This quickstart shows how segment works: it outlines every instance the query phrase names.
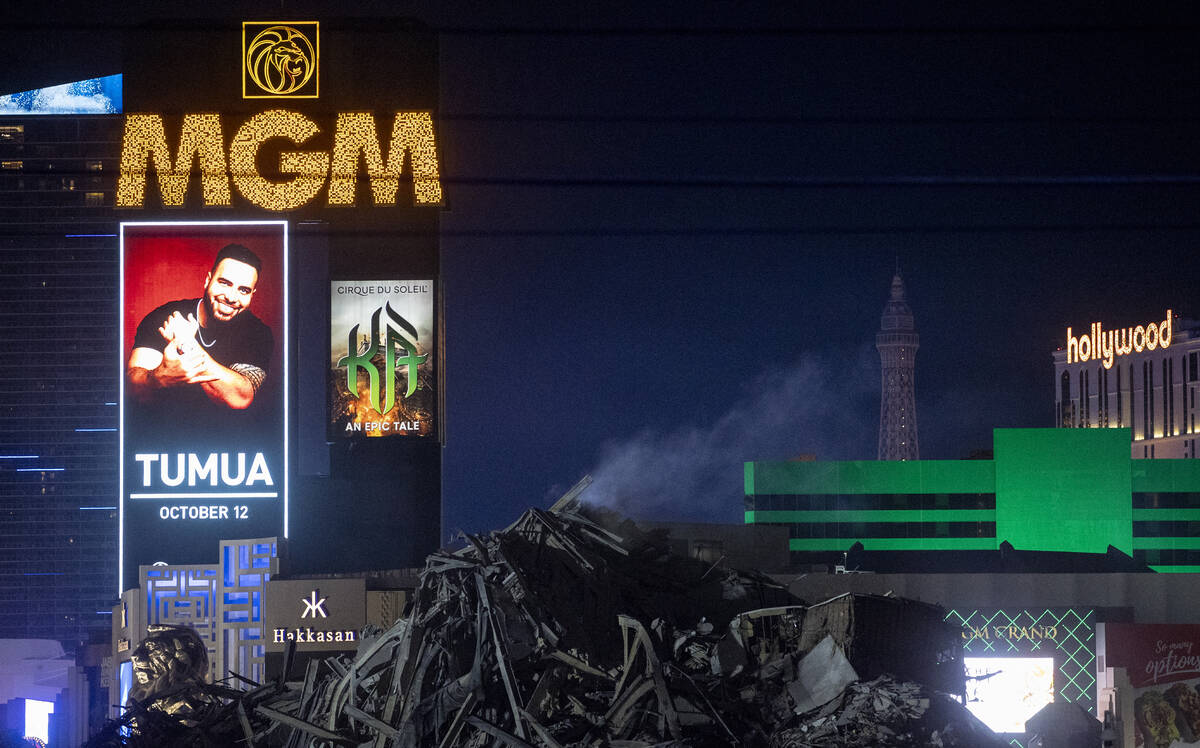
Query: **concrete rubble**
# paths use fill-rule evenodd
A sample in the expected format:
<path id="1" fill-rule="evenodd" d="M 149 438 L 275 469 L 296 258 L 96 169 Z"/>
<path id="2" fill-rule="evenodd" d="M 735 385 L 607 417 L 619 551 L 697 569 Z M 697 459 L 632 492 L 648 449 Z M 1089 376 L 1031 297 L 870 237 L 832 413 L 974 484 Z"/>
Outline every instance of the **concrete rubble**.
<path id="1" fill-rule="evenodd" d="M 142 689 L 143 700 L 131 700 L 124 717 L 91 741 L 90 746 L 304 746 L 625 748 L 664 746 L 1000 746 L 998 739 L 946 693 L 962 693 L 959 633 L 936 607 L 890 597 L 846 595 L 808 606 L 768 577 L 669 554 L 664 533 L 643 531 L 630 521 L 578 505 L 555 511 L 531 509 L 506 530 L 466 538 L 466 548 L 430 555 L 408 614 L 387 631 L 365 632 L 357 654 L 310 661 L 302 678 L 269 683 L 215 684 L 176 678 L 169 689 Z M 177 630 L 161 651 L 183 651 Z"/>

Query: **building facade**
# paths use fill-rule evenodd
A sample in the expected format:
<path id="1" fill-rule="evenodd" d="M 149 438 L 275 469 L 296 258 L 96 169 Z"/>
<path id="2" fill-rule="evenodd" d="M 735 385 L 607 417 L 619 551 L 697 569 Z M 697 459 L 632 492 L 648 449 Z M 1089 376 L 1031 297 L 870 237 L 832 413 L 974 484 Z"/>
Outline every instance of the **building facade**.
<path id="1" fill-rule="evenodd" d="M 1092 323 L 1086 330 L 1067 329 L 1063 346 L 1054 352 L 1056 425 L 1063 428 L 1128 428 L 1131 433 L 1131 456 L 1135 458 L 1197 458 L 1196 391 L 1200 384 L 1200 324 L 1167 311 L 1164 318 L 1144 324 L 1110 330 L 1101 323 Z"/>
<path id="2" fill-rule="evenodd" d="M 57 116 L 0 116 L 0 286 L 0 345 L 6 353 L 0 399 L 0 621 L 0 638 L 46 637 L 64 641 L 85 640 L 108 629 L 117 551 L 116 466 L 114 460 L 118 422 L 115 358 L 116 332 L 110 318 L 116 306 L 116 247 L 113 192 L 120 147 L 121 119 L 103 115 Z"/>
<path id="3" fill-rule="evenodd" d="M 750 462 L 745 465 L 746 523 L 787 525 L 792 565 L 839 565 L 856 542 L 880 567 L 869 570 L 940 571 L 987 567 L 1006 543 L 1016 550 L 1104 556 L 1111 546 L 1120 556 L 1159 572 L 1200 572 L 1200 463 L 1192 460 L 1131 460 L 1128 454 L 1129 428 L 1101 429 L 996 429 L 993 460 L 933 460 L 902 462 Z"/>
<path id="4" fill-rule="evenodd" d="M 227 680 L 231 687 L 246 688 L 244 678 L 259 684 L 279 676 L 287 646 L 295 641 L 297 658 L 293 665 L 301 673 L 308 658 L 355 652 L 366 627 L 384 631 L 397 621 L 417 580 L 415 570 L 310 577 L 287 575 L 287 555 L 278 538 L 223 540 L 214 549 L 215 563 L 184 565 L 157 564 L 139 567 L 140 587 L 126 591 L 112 612 L 111 639 L 113 655 L 109 680 L 117 687 L 110 691 L 110 717 L 119 716 L 133 682 L 132 655 L 152 625 L 186 626 L 195 630 L 207 648 L 210 680 Z"/>
<path id="5" fill-rule="evenodd" d="M 440 539 L 443 370 L 439 217 L 441 186 L 437 172 L 437 34 L 418 23 L 292 21 L 290 29 L 313 40 L 309 89 L 255 92 L 256 72 L 242 53 L 249 40 L 276 32 L 259 24 L 226 18 L 208 23 L 123 28 L 121 74 L 28 91 L 0 93 L 0 343 L 7 354 L 0 403 L 0 638 L 52 638 L 66 643 L 106 638 L 116 598 L 139 583 L 139 566 L 162 560 L 181 568 L 206 566 L 210 545 L 220 538 L 281 535 L 300 550 L 294 564 L 311 573 L 415 566 Z M 215 491 L 233 479 L 209 469 L 224 451 L 198 442 L 127 450 L 137 432 L 125 418 L 126 371 L 132 348 L 127 321 L 138 319 L 131 298 L 152 307 L 199 294 L 216 249 L 192 269 L 171 241 L 159 241 L 142 268 L 132 268 L 124 241 L 130 225 L 287 224 L 277 256 L 284 272 L 264 274 L 256 314 L 267 308 L 263 290 L 274 295 L 273 348 L 265 387 L 283 391 L 272 411 L 271 504 L 255 490 Z M 147 471 L 129 470 L 129 459 L 194 460 L 207 491 L 159 491 Z M 347 332 L 400 295 L 420 300 L 376 337 L 404 349 L 349 350 Z M 366 280 L 393 290 L 362 309 L 338 301 L 338 287 L 362 288 Z M 286 169 L 289 138 L 312 154 L 299 177 Z M 230 465 L 245 453 L 252 474 L 259 449 L 230 447 Z M 155 286 L 179 278 L 191 285 L 158 298 Z M 187 432 L 185 419 L 162 419 L 166 432 Z M 330 167 L 333 152 L 350 154 L 350 166 Z M 368 433 L 363 424 L 398 426 L 386 434 Z M 356 49 L 389 49 L 389 55 L 368 59 Z M 359 545 L 355 555 L 340 551 L 351 539 Z M 136 272 L 148 291 L 136 297 Z M 231 144 L 255 142 L 253 153 Z M 161 470 L 153 479 L 175 486 Z"/>

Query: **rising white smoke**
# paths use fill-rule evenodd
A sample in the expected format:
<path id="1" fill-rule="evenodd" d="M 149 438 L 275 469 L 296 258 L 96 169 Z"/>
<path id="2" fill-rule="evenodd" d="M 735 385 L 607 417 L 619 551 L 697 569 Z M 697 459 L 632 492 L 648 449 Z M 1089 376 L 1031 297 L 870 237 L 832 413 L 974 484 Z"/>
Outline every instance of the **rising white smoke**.
<path id="1" fill-rule="evenodd" d="M 807 355 L 785 370 L 762 374 L 747 387 L 743 396 L 712 422 L 685 425 L 665 434 L 646 430 L 631 438 L 606 444 L 592 473 L 594 483 L 582 494 L 583 501 L 608 506 L 635 518 L 720 522 L 741 522 L 744 495 L 743 464 L 747 461 L 787 460 L 808 453 L 821 460 L 870 459 L 876 454 L 878 421 L 879 361 L 874 346 L 865 345 L 851 357 Z"/>

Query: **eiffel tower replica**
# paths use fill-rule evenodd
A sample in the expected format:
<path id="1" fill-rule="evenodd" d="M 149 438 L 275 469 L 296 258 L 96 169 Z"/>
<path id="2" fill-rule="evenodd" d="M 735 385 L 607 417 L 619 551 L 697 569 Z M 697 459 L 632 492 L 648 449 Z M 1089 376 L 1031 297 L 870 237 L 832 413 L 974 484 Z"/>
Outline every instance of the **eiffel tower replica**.
<path id="1" fill-rule="evenodd" d="M 879 460 L 919 460 L 918 435 L 915 402 L 915 356 L 919 346 L 919 337 L 915 329 L 912 312 L 906 300 L 904 285 L 898 267 L 891 284 L 890 296 L 883 309 L 880 331 L 876 334 L 876 347 L 881 357 L 881 403 L 878 454 Z"/>

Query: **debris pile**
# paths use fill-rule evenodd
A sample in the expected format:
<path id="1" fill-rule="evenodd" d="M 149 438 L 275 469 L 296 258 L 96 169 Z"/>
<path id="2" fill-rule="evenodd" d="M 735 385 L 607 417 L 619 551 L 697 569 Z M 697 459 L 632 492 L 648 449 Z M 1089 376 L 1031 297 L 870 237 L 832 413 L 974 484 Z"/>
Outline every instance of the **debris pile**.
<path id="1" fill-rule="evenodd" d="M 796 727 L 781 730 L 772 736 L 770 748 L 841 748 L 886 746 L 890 748 L 1003 745 L 988 728 L 964 712 L 960 704 L 944 694 L 932 692 L 917 683 L 897 681 L 886 674 L 871 681 L 851 684 L 840 696 L 815 712 L 807 714 Z"/>
<path id="2" fill-rule="evenodd" d="M 205 683 L 208 664 L 206 648 L 194 629 L 178 626 L 150 625 L 145 638 L 130 655 L 134 678 L 127 707 L 121 719 L 111 721 L 87 743 L 88 748 L 108 748 L 118 746 L 171 746 L 175 748 L 204 748 L 240 744 L 255 734 L 248 719 L 257 704 L 285 692 L 281 684 L 246 692 L 223 684 Z M 263 730 L 269 726 L 260 720 Z"/>
<path id="3" fill-rule="evenodd" d="M 669 554 L 665 535 L 592 510 L 530 511 L 506 530 L 468 539 L 466 549 L 429 556 L 408 616 L 386 632 L 366 632 L 355 658 L 335 657 L 310 662 L 301 682 L 280 681 L 237 692 L 226 686 L 192 685 L 192 701 L 209 707 L 191 711 L 186 721 L 206 738 L 171 745 L 220 745 L 234 733 L 239 744 L 283 746 L 510 747 L 769 746 L 773 748 L 855 745 L 991 746 L 1000 744 L 957 703 L 934 690 L 962 692 L 959 635 L 933 606 L 893 598 L 847 595 L 807 607 L 770 578 Z M 147 703 L 133 703 L 122 724 L 136 727 L 122 742 L 93 742 L 93 746 L 134 745 L 153 710 Z"/>

